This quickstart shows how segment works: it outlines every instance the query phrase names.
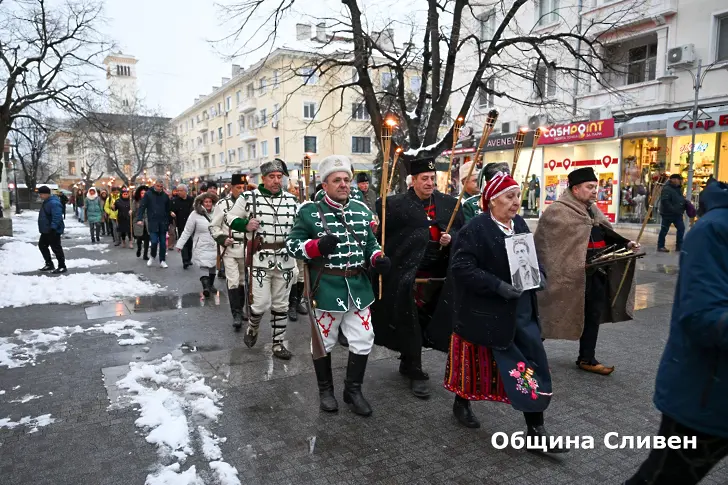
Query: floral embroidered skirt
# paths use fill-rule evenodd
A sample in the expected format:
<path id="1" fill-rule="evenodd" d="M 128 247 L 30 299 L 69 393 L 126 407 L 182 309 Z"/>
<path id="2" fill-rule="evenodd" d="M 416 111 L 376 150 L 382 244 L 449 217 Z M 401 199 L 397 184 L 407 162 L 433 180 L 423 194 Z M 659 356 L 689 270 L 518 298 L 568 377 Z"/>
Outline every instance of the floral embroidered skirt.
<path id="1" fill-rule="evenodd" d="M 524 412 L 542 412 L 549 406 L 552 392 L 551 378 L 546 355 L 537 321 L 518 323 L 516 335 L 512 344 L 506 350 L 497 350 L 471 343 L 453 333 L 451 339 L 443 387 L 465 399 L 495 401 L 511 404 L 516 410 Z"/>

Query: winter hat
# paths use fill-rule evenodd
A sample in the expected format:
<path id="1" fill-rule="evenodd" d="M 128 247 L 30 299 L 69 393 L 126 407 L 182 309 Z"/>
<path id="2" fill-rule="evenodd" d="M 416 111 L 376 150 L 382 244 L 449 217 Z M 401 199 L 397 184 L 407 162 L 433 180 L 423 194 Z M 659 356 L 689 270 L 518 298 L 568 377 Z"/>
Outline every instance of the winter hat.
<path id="1" fill-rule="evenodd" d="M 414 160 L 410 163 L 410 167 L 409 174 L 414 176 L 421 173 L 432 172 L 436 172 L 435 159 L 433 158 L 423 158 L 425 159 Z"/>
<path id="2" fill-rule="evenodd" d="M 288 172 L 287 167 L 284 161 L 278 158 L 277 158 L 272 161 L 264 163 L 260 166 L 262 176 L 265 176 L 271 173 L 276 172 L 280 172 L 285 176 L 289 176 Z"/>
<path id="3" fill-rule="evenodd" d="M 231 185 L 242 185 L 246 184 L 246 177 L 244 174 L 238 173 L 234 173 L 236 174 L 232 174 L 231 181 Z"/>
<path id="4" fill-rule="evenodd" d="M 37 190 L 39 194 L 50 194 L 51 192 L 50 188 L 44 185 L 45 186 L 40 186 Z"/>
<path id="5" fill-rule="evenodd" d="M 341 155 L 330 155 L 319 161 L 318 170 L 322 183 L 331 173 L 340 172 L 346 172 L 351 179 L 352 175 L 352 165 L 350 160 L 348 157 Z"/>
<path id="6" fill-rule="evenodd" d="M 459 178 L 462 183 L 466 177 L 467 177 L 470 170 L 471 170 L 471 166 L 474 164 L 473 160 L 462 165 L 459 172 Z M 472 175 L 478 176 L 479 172 L 479 171 L 477 167 L 473 168 Z"/>
<path id="7" fill-rule="evenodd" d="M 573 187 L 587 182 L 598 182 L 598 179 L 595 173 L 593 168 L 589 167 L 585 167 L 583 168 L 577 169 L 568 174 L 568 183 L 569 187 Z"/>
<path id="8" fill-rule="evenodd" d="M 86 197 L 87 199 L 94 200 L 98 197 L 98 193 L 94 187 L 90 187 L 88 191 Z M 91 191 L 95 192 L 92 195 Z"/>
<path id="9" fill-rule="evenodd" d="M 499 172 L 488 182 L 483 193 L 483 205 L 486 206 L 490 200 L 494 199 L 511 190 L 518 189 L 519 187 L 518 183 L 509 175 Z"/>
<path id="10" fill-rule="evenodd" d="M 370 182 L 369 176 L 364 172 L 361 172 L 356 175 L 356 183 L 359 183 Z"/>

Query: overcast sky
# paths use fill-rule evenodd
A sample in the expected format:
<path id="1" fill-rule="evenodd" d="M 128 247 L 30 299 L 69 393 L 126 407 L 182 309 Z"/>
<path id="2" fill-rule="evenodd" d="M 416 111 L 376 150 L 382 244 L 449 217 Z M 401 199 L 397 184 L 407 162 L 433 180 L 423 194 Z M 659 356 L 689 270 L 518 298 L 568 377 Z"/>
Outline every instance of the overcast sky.
<path id="1" fill-rule="evenodd" d="M 208 41 L 222 38 L 232 30 L 232 26 L 221 21 L 225 18 L 212 0 L 105 0 L 106 34 L 116 42 L 123 53 L 134 55 L 138 60 L 137 68 L 139 88 L 146 100 L 147 105 L 160 108 L 166 116 L 175 116 L 191 105 L 197 95 L 210 93 L 213 85 L 220 86 L 221 78 L 231 76 L 231 61 L 225 60 Z M 295 23 L 312 19 L 311 15 L 339 17 L 343 7 L 340 0 L 302 0 L 297 2 L 305 12 L 299 10 L 289 17 L 279 32 L 282 36 L 281 43 L 295 39 Z M 367 17 L 372 24 L 380 23 L 398 11 L 397 18 L 404 22 L 413 17 L 425 18 L 422 12 L 413 12 L 410 5 L 400 0 L 365 0 Z M 245 67 L 260 59 L 266 52 L 259 52 L 234 61 Z M 229 54 L 235 51 L 217 43 L 218 48 Z"/>

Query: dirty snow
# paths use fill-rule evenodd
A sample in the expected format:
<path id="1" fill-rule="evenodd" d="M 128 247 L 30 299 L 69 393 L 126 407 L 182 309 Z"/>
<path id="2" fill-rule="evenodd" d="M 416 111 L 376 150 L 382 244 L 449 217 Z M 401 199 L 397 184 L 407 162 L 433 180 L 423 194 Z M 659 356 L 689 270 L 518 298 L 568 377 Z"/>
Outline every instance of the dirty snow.
<path id="1" fill-rule="evenodd" d="M 31 330 L 16 329 L 11 337 L 0 337 L 0 367 L 15 368 L 28 365 L 35 366 L 39 356 L 54 353 L 64 352 L 67 347 L 69 338 L 76 334 L 91 334 L 97 332 L 105 334 L 112 334 L 119 337 L 118 345 L 133 345 L 147 343 L 155 327 L 146 327 L 147 323 L 133 320 L 125 320 L 123 321 L 109 321 L 105 323 L 101 323 L 85 329 L 79 326 L 59 326 L 50 328 Z"/>
<path id="2" fill-rule="evenodd" d="M 23 403 L 23 404 L 35 399 L 39 399 L 43 396 L 36 395 L 32 395 L 28 394 L 19 399 L 8 401 L 11 403 Z"/>
<path id="3" fill-rule="evenodd" d="M 20 419 L 20 421 L 16 422 L 11 421 L 10 417 L 6 418 L 0 419 L 0 429 L 6 428 L 13 429 L 19 426 L 23 426 L 30 428 L 29 433 L 33 433 L 37 432 L 39 427 L 44 427 L 53 423 L 57 420 L 53 418 L 52 419 L 51 414 L 46 414 L 35 417 L 27 416 Z"/>
<path id="4" fill-rule="evenodd" d="M 122 298 L 156 294 L 164 289 L 160 286 L 143 280 L 137 275 L 124 273 L 104 274 L 78 273 L 54 277 L 41 275 L 37 276 L 7 275 L 0 278 L 0 308 L 9 307 L 21 307 L 36 304 L 76 304 L 105 301 Z"/>
<path id="5" fill-rule="evenodd" d="M 128 391 L 112 407 L 129 403 L 138 406 L 139 418 L 135 421 L 136 426 L 145 430 L 147 442 L 156 445 L 160 458 L 157 470 L 146 477 L 145 485 L 182 484 L 204 484 L 194 466 L 181 472 L 181 464 L 199 448 L 217 479 L 222 485 L 240 485 L 235 468 L 223 461 L 219 444 L 226 440 L 213 434 L 207 427 L 216 421 L 221 413 L 220 394 L 205 383 L 204 377 L 197 371 L 186 368 L 183 363 L 169 355 L 148 363 L 130 362 L 128 375 L 116 382 L 117 388 Z M 162 464 L 177 461 L 172 465 L 163 468 Z"/>
<path id="6" fill-rule="evenodd" d="M 98 244 L 85 244 L 72 246 L 68 246 L 69 249 L 81 249 L 89 251 L 98 251 L 102 253 L 109 252 L 109 244 L 105 243 Z"/>
<path id="7" fill-rule="evenodd" d="M 43 258 L 37 246 L 27 242 L 15 241 L 11 241 L 0 246 L 0 274 L 10 274 L 37 271 L 44 263 Z M 111 263 L 107 260 L 97 260 L 85 258 L 80 258 L 76 259 L 66 259 L 66 266 L 70 269 L 77 269 L 103 265 Z M 51 256 L 55 261 L 55 256 Z"/>

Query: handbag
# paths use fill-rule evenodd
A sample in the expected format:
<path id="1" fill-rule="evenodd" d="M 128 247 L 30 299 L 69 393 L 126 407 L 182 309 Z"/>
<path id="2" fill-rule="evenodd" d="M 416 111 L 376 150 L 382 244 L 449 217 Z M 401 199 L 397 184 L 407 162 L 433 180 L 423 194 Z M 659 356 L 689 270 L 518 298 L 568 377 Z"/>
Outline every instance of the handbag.
<path id="1" fill-rule="evenodd" d="M 689 218 L 693 218 L 697 216 L 697 212 L 696 208 L 692 202 L 688 201 L 687 200 L 686 207 L 686 214 L 687 214 Z"/>

